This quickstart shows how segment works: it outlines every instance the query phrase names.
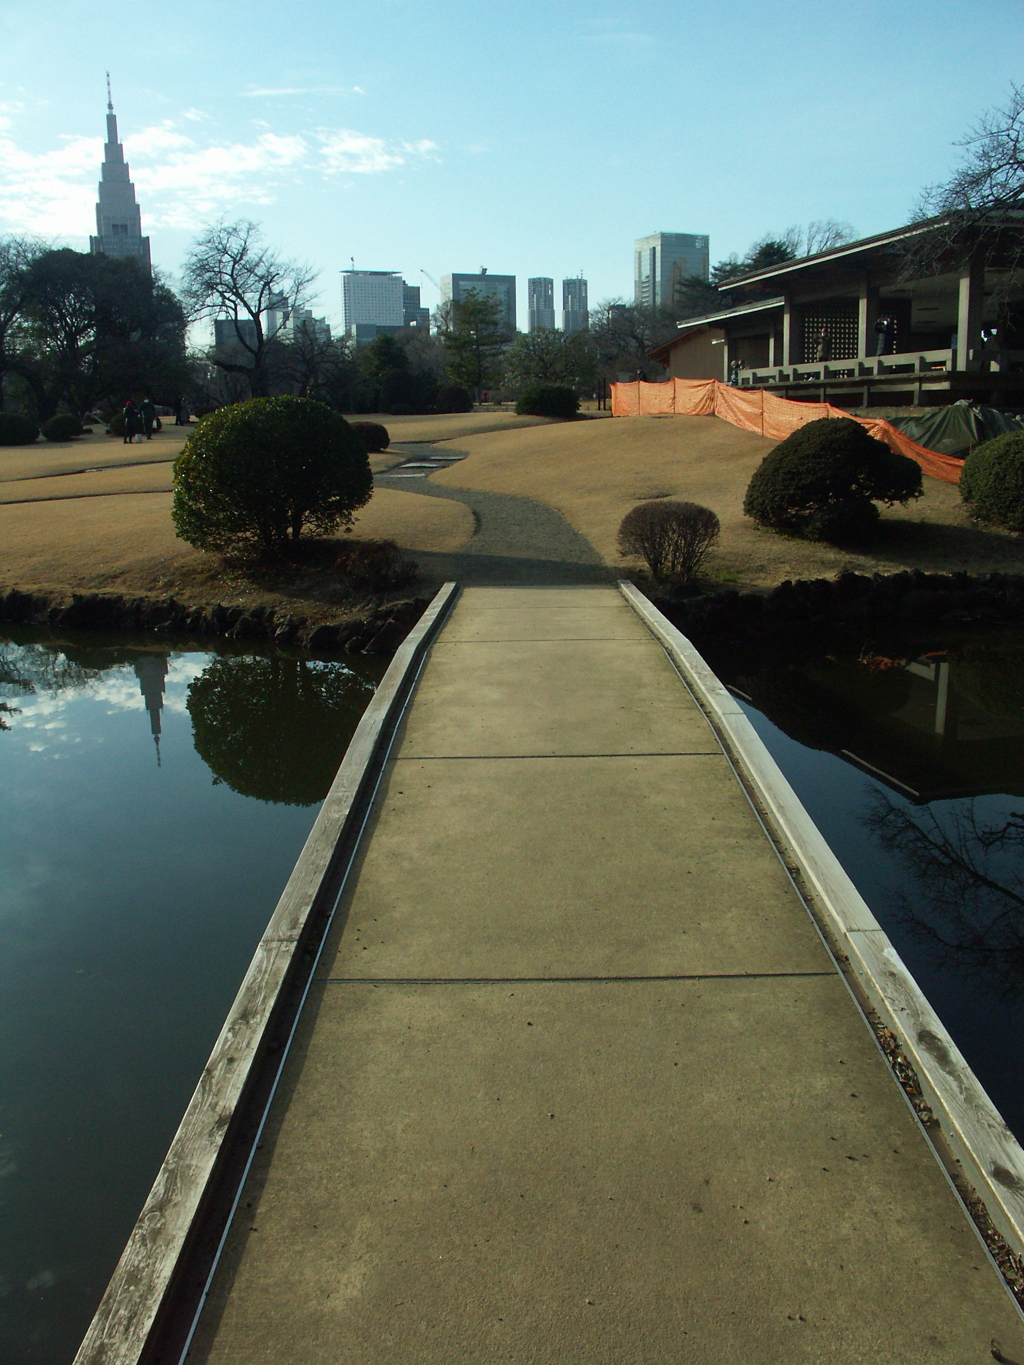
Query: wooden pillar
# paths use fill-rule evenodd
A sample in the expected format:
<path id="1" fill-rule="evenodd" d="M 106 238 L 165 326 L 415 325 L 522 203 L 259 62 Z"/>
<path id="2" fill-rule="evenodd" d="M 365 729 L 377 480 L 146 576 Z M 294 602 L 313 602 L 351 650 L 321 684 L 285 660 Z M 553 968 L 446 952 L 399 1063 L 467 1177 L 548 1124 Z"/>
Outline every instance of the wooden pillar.
<path id="1" fill-rule="evenodd" d="M 957 350 L 955 360 L 955 368 L 960 371 L 980 369 L 981 335 L 981 320 L 983 304 L 983 267 L 979 258 L 975 257 L 964 263 L 959 272 L 959 291 L 957 337 Z"/>
<path id="2" fill-rule="evenodd" d="M 723 383 L 728 383 L 730 377 L 731 351 L 731 345 L 728 332 L 726 332 L 724 341 L 722 346 L 723 356 L 723 370 L 721 378 Z"/>
<path id="3" fill-rule="evenodd" d="M 780 363 L 784 366 L 788 366 L 793 363 L 792 353 L 793 335 L 792 299 L 788 291 L 784 296 L 782 342 L 782 355 Z"/>
<path id="4" fill-rule="evenodd" d="M 864 359 L 874 354 L 876 347 L 876 337 L 874 331 L 874 325 L 878 315 L 878 288 L 871 285 L 870 278 L 866 272 L 860 282 L 858 298 L 858 325 L 857 338 L 858 358 Z"/>

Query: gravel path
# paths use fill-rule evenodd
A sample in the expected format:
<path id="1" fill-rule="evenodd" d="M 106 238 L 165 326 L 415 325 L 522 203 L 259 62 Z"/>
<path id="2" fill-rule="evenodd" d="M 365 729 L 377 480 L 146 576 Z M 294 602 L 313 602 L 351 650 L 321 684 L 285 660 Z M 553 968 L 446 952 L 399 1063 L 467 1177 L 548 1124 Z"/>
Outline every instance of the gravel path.
<path id="1" fill-rule="evenodd" d="M 459 551 L 447 553 L 417 552 L 415 557 L 424 575 L 474 585 L 564 585 L 611 582 L 616 576 L 587 539 L 578 533 L 556 510 L 530 498 L 435 486 L 429 482 L 426 469 L 421 476 L 391 472 L 375 476 L 375 486 L 461 502 L 472 510 L 478 530 L 471 541 Z M 427 455 L 423 447 L 402 446 L 397 451 L 411 460 Z M 443 449 L 449 464 L 465 454 L 446 445 Z"/>

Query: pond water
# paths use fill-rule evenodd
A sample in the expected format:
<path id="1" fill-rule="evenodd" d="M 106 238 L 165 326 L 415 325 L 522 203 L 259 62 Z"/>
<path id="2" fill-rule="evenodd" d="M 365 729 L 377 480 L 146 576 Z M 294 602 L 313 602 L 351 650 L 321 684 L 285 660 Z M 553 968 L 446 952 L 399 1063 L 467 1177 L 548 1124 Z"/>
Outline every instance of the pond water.
<path id="1" fill-rule="evenodd" d="M 1017 632 L 983 638 L 892 641 L 846 650 L 805 650 L 741 660 L 708 658 L 742 703 L 752 723 L 887 933 L 1015 1135 L 1024 1142 L 1024 749 L 1024 636 Z"/>
<path id="2" fill-rule="evenodd" d="M 0 746 L 0 1361 L 5 1365 L 62 1365 L 70 1361 L 140 1208 L 250 958 L 384 664 L 377 661 L 315 661 L 242 647 L 204 654 L 143 638 L 55 640 L 35 632 L 0 634 Z M 981 640 L 927 640 L 744 658 L 707 657 L 742 701 L 752 721 L 1018 1137 L 1024 1130 L 1024 636 L 1006 633 Z"/>
<path id="3" fill-rule="evenodd" d="M 35 633 L 0 634 L 0 756 L 0 1292 L 0 1359 L 7 1365 L 60 1365 L 71 1360 L 137 1216 L 254 949 L 385 664 L 377 660 L 320 661 L 244 649 L 211 653 L 96 637 L 60 641 Z"/>

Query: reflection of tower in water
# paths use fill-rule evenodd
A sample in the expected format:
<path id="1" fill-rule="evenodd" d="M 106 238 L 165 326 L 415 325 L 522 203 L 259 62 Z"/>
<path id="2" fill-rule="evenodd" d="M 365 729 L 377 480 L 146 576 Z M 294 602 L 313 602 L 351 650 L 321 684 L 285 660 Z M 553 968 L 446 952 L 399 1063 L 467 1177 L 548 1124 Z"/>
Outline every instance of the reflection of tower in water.
<path id="1" fill-rule="evenodd" d="M 139 656 L 134 663 L 134 669 L 150 719 L 151 730 L 156 748 L 157 763 L 160 767 L 161 714 L 166 676 L 168 672 L 168 656 L 155 653 L 147 653 Z"/>

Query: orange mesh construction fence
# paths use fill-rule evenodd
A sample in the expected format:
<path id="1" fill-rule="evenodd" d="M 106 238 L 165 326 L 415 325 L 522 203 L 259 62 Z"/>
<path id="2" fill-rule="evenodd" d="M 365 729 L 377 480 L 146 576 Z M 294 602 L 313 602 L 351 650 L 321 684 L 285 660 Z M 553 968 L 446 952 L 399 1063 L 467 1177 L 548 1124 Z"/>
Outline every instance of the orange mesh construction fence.
<path id="1" fill-rule="evenodd" d="M 848 413 L 827 403 L 805 403 L 780 398 L 764 390 L 735 388 L 714 380 L 688 380 L 679 378 L 659 383 L 640 382 L 611 384 L 612 416 L 716 415 L 739 427 L 779 441 L 808 422 L 826 417 L 851 417 Z M 963 461 L 928 449 L 913 441 L 883 419 L 851 418 L 862 424 L 874 438 L 883 440 L 894 450 L 915 460 L 929 476 L 945 482 L 958 483 Z"/>

